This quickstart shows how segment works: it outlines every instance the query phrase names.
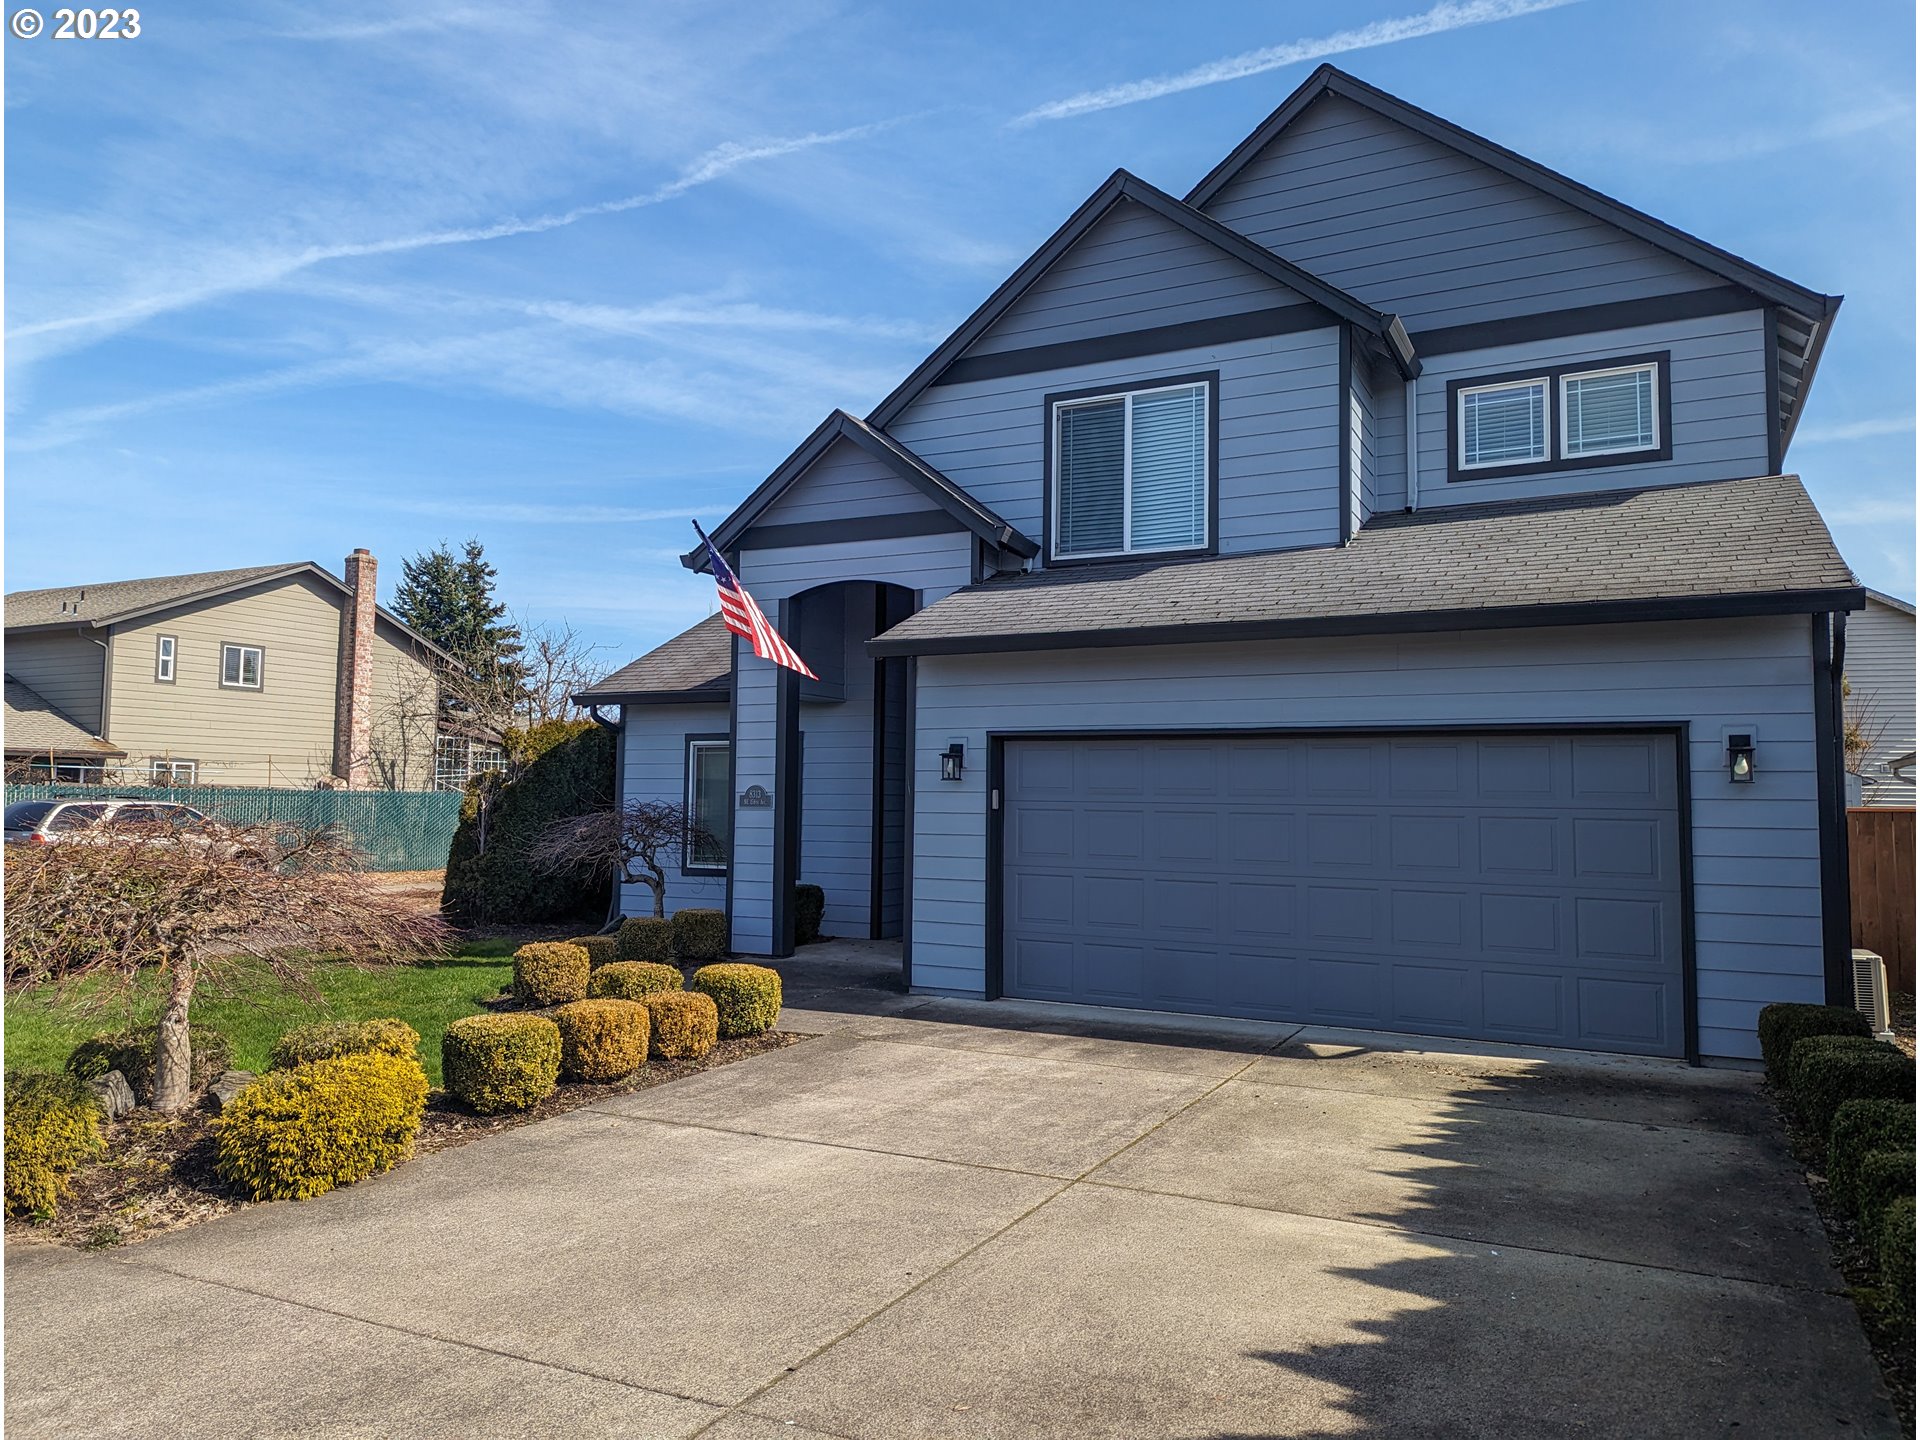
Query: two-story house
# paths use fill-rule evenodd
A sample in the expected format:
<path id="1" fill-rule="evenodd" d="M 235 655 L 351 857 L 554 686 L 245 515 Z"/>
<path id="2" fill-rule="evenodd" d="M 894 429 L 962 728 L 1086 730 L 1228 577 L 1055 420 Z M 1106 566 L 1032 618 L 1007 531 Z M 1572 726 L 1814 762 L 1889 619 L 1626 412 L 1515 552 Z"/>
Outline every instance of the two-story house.
<path id="1" fill-rule="evenodd" d="M 146 784 L 425 789 L 433 786 L 440 727 L 439 674 L 450 657 L 375 603 L 376 559 L 363 548 L 347 558 L 343 580 L 311 561 L 19 592 L 5 596 L 5 752 L 9 777 Z"/>
<path id="2" fill-rule="evenodd" d="M 1846 617 L 1864 597 L 1784 457 L 1839 299 L 1795 284 L 1326 66 L 1181 199 L 1118 171 L 869 416 L 834 413 L 712 535 L 820 681 L 774 668 L 709 619 L 590 690 L 582 700 L 621 711 L 623 793 L 685 799 L 718 843 L 683 854 L 672 903 L 724 905 L 738 952 L 791 954 L 795 882 L 824 886 L 828 933 L 903 939 L 908 982 L 923 993 L 1068 1001 L 1681 1057 L 1752 1057 L 1763 1003 L 1843 997 L 1849 970 L 1839 685 Z"/>

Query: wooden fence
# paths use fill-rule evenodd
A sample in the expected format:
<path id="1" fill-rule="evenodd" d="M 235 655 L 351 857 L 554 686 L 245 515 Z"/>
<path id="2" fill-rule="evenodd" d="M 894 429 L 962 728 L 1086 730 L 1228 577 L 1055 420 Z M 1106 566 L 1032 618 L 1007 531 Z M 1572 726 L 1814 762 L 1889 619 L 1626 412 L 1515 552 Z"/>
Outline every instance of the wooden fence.
<path id="1" fill-rule="evenodd" d="M 1847 810 L 1853 945 L 1879 954 L 1885 962 L 1890 991 L 1912 994 L 1915 989 L 1916 861 L 1916 818 L 1914 808 L 1876 807 Z"/>

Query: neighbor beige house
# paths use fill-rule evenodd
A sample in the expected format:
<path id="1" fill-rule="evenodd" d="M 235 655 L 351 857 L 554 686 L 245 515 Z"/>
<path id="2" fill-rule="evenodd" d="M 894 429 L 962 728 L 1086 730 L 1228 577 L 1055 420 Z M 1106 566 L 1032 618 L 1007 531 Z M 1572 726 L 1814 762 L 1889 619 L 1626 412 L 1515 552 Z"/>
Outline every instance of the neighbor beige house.
<path id="1" fill-rule="evenodd" d="M 363 549 L 347 558 L 343 580 L 312 561 L 22 592 L 5 596 L 5 754 L 9 777 L 153 784 L 432 789 L 440 741 L 439 673 L 451 658 L 375 603 L 376 561 Z"/>

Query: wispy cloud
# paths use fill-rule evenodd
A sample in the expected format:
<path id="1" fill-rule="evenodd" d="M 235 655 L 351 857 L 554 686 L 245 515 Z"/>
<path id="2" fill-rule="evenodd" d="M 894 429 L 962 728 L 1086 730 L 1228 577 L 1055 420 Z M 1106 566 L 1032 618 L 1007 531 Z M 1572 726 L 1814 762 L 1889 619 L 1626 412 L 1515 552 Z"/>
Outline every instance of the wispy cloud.
<path id="1" fill-rule="evenodd" d="M 1385 19 L 1326 36 L 1291 41 L 1214 61 L 1174 74 L 1133 81 L 1081 93 L 1035 107 L 1009 122 L 1015 127 L 1075 117 L 1251 76 L 1294 64 L 1509 19 L 1559 7 L 1575 0 L 1443 0 L 1421 15 Z"/>
<path id="2" fill-rule="evenodd" d="M 1795 431 L 1794 440 L 1800 444 L 1839 443 L 1913 432 L 1916 424 L 1915 417 L 1910 415 L 1879 418 L 1825 425 L 1803 426 Z"/>
<path id="3" fill-rule="evenodd" d="M 278 32 L 279 38 L 297 40 L 351 42 L 383 39 L 392 36 L 439 32 L 458 29 L 515 29 L 525 21 L 512 9 L 502 11 L 471 7 L 458 7 L 442 11 L 404 15 L 358 22 L 348 21 Z"/>
<path id="4" fill-rule="evenodd" d="M 202 285 L 147 295 L 104 309 L 27 324 L 7 333 L 9 342 L 84 328 L 111 330 L 227 295 L 274 285 L 308 268 L 331 261 L 378 256 L 548 232 L 591 219 L 662 204 L 749 164 L 869 136 L 901 122 L 898 117 L 828 132 L 816 132 L 751 144 L 726 142 L 698 158 L 673 179 L 649 191 L 540 216 L 508 219 L 482 226 L 444 229 L 372 241 L 316 246 L 255 261 Z"/>
<path id="5" fill-rule="evenodd" d="M 544 503 L 472 503 L 464 501 L 418 501 L 391 499 L 372 502 L 385 510 L 465 521 L 528 524 L 576 525 L 631 524 L 686 519 L 689 509 L 653 509 L 587 504 Z"/>

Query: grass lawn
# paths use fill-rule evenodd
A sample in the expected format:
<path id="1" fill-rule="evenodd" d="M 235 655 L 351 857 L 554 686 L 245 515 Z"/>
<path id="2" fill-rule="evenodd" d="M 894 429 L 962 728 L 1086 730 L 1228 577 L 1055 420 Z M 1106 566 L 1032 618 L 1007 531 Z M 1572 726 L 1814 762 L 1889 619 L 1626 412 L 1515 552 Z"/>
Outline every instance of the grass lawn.
<path id="1" fill-rule="evenodd" d="M 312 979 L 321 1001 L 295 996 L 266 976 L 218 992 L 203 989 L 195 998 L 191 1019 L 218 1029 L 230 1039 L 235 1067 L 256 1072 L 264 1070 L 271 1047 L 286 1030 L 311 1021 L 399 1018 L 421 1033 L 421 1058 L 432 1085 L 441 1085 L 441 1035 L 448 1022 L 481 1011 L 481 1001 L 495 995 L 511 981 L 513 940 L 468 941 L 437 962 L 365 970 L 342 964 L 321 967 Z M 128 997 L 101 998 L 98 987 L 77 985 L 61 996 L 48 986 L 7 996 L 4 1015 L 5 1065 L 8 1070 L 58 1070 L 76 1043 L 99 1031 L 118 1029 L 128 1020 Z M 146 1020 L 156 1016 L 161 995 L 157 981 L 145 981 L 131 993 L 134 1018 Z"/>

